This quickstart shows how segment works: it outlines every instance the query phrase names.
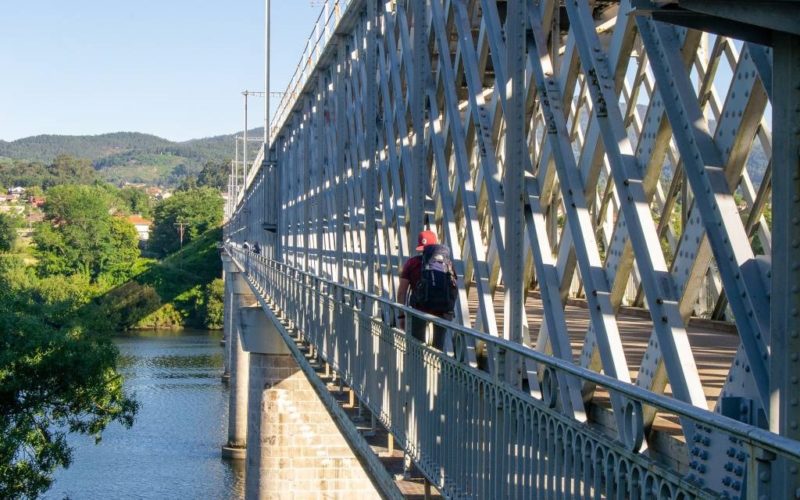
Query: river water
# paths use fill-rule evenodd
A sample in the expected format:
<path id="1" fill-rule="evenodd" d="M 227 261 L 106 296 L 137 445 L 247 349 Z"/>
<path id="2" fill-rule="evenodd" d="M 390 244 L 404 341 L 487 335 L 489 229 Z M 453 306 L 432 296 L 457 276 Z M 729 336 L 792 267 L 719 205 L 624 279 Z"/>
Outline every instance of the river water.
<path id="1" fill-rule="evenodd" d="M 44 498 L 59 499 L 237 499 L 243 496 L 243 465 L 220 459 L 220 447 L 226 439 L 228 390 L 220 380 L 223 368 L 223 349 L 219 343 L 222 333 L 201 331 L 147 331 L 118 337 L 116 341 L 121 353 L 121 372 L 125 375 L 127 390 L 134 392 L 141 406 L 133 427 L 128 430 L 115 423 L 107 427 L 100 444 L 95 445 L 93 439 L 82 436 L 71 436 L 70 441 L 75 447 L 71 468 L 56 473 L 56 480 Z"/>

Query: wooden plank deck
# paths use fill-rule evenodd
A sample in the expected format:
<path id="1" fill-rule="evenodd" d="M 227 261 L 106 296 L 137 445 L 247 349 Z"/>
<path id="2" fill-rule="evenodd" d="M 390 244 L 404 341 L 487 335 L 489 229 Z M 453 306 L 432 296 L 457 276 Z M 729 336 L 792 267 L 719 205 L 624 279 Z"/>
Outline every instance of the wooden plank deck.
<path id="1" fill-rule="evenodd" d="M 714 409 L 739 344 L 739 338 L 732 324 L 692 318 L 688 326 L 689 339 L 698 369 L 710 410 Z M 652 329 L 652 322 L 647 310 L 622 307 L 617 316 L 617 320 L 625 351 L 630 373 L 632 379 L 636 378 Z M 587 329 L 590 323 L 588 311 L 585 300 L 571 299 L 566 307 L 566 317 L 573 355 L 573 361 L 578 362 Z M 535 345 L 543 319 L 542 301 L 537 293 L 529 294 L 526 300 L 526 309 L 531 346 Z M 498 287 L 494 298 L 495 312 L 499 331 L 502 331 L 504 313 L 503 309 L 504 293 L 502 288 Z M 667 418 L 658 418 L 654 427 L 674 433 L 677 431 L 677 419 L 667 416 Z M 468 297 L 471 311 L 477 310 L 477 297 L 473 286 Z M 607 396 L 600 391 L 596 396 L 597 403 L 603 406 L 607 405 Z M 671 395 L 671 388 L 667 384 L 666 395 Z M 473 325 L 476 318 L 472 315 Z"/>

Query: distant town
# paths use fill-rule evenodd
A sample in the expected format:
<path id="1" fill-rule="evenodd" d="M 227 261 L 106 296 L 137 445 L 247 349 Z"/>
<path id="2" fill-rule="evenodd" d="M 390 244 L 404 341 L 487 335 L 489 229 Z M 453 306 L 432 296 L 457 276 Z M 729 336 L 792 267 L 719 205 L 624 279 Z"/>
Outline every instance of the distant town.
<path id="1" fill-rule="evenodd" d="M 22 219 L 23 223 L 17 230 L 18 236 L 25 241 L 32 236 L 33 225 L 44 220 L 44 213 L 42 208 L 46 202 L 46 195 L 29 194 L 29 191 L 38 192 L 18 185 L 8 188 L 6 192 L 0 195 L 0 212 L 16 216 Z M 152 220 L 139 214 L 122 215 L 118 216 L 129 222 L 135 227 L 141 247 L 144 247 L 149 239 Z M 141 183 L 122 183 L 121 188 L 137 189 L 143 192 L 152 200 L 156 202 L 170 198 L 173 193 L 169 190 L 161 187 L 151 186 Z"/>

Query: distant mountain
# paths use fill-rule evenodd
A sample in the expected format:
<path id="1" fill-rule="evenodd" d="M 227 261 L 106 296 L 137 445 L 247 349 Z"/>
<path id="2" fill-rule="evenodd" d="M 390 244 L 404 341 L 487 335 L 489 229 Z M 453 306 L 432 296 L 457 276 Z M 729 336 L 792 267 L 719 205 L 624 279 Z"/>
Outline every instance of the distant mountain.
<path id="1" fill-rule="evenodd" d="M 234 134 L 223 135 L 180 142 L 174 142 L 153 135 L 133 132 L 118 132 L 109 134 L 76 136 L 58 135 L 39 135 L 8 142 L 0 140 L 0 158 L 48 163 L 61 153 L 90 160 L 103 177 L 112 182 L 142 182 L 150 184 L 177 184 L 186 174 L 198 172 L 207 161 L 225 162 L 234 156 Z M 258 138 L 264 129 L 255 129 L 247 132 Z"/>

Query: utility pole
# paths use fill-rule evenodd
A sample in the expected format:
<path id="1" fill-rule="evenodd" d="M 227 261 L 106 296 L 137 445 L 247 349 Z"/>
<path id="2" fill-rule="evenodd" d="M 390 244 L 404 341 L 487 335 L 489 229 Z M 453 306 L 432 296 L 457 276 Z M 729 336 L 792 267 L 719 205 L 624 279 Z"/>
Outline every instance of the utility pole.
<path id="1" fill-rule="evenodd" d="M 183 221 L 179 221 L 174 224 L 177 228 L 179 236 L 180 244 L 180 249 L 182 249 L 183 244 L 185 227 L 189 225 L 187 222 Z"/>

